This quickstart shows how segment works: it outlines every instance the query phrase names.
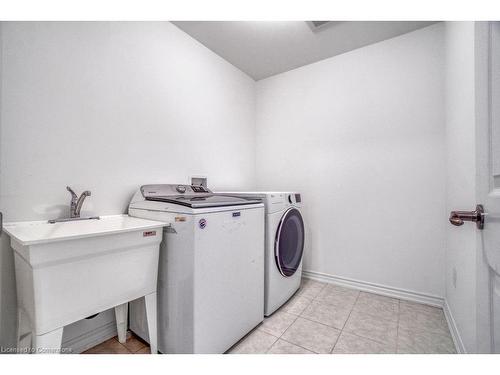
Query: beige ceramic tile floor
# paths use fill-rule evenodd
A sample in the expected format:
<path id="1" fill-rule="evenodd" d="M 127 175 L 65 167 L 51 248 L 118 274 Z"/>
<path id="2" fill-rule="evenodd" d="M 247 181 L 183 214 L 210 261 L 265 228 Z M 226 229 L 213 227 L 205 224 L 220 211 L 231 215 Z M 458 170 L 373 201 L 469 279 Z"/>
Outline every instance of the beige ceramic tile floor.
<path id="1" fill-rule="evenodd" d="M 235 345 L 229 352 L 238 354 L 253 353 L 283 353 L 303 354 L 324 353 L 343 354 L 352 353 L 356 354 L 387 353 L 455 353 L 455 349 L 442 309 L 421 304 L 409 302 L 310 280 L 304 278 L 300 289 L 292 299 Z"/>
<path id="2" fill-rule="evenodd" d="M 292 299 L 230 349 L 227 353 L 242 354 L 308 354 L 323 353 L 343 354 L 352 353 L 358 354 L 367 353 L 455 353 L 455 348 L 442 309 L 350 289 L 306 279 L 304 279 L 299 290 Z M 149 353 L 149 346 L 131 334 L 126 344 L 120 344 L 115 337 L 85 352 L 90 354 L 109 353 Z"/>

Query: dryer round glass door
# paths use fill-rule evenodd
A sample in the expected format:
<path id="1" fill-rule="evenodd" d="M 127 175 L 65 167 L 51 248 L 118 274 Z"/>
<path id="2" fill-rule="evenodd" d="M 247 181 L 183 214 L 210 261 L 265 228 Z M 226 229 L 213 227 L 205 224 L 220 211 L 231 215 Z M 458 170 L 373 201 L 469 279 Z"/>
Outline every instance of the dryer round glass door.
<path id="1" fill-rule="evenodd" d="M 302 259 L 304 244 L 304 226 L 302 217 L 299 211 L 294 208 L 290 208 L 285 213 L 280 221 L 276 235 L 275 244 L 275 257 L 278 269 L 283 276 L 288 277 L 292 276 L 297 270 Z"/>

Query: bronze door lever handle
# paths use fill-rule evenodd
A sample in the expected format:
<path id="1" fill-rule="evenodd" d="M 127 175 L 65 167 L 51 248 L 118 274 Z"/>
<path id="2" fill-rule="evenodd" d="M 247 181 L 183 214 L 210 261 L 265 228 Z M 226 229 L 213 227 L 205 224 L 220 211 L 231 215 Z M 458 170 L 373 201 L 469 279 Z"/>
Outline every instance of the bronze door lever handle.
<path id="1" fill-rule="evenodd" d="M 484 209 L 482 205 L 478 204 L 475 211 L 451 211 L 449 219 L 450 223 L 456 226 L 460 226 L 464 224 L 465 221 L 475 222 L 478 229 L 484 229 L 484 215 L 485 217 Z"/>

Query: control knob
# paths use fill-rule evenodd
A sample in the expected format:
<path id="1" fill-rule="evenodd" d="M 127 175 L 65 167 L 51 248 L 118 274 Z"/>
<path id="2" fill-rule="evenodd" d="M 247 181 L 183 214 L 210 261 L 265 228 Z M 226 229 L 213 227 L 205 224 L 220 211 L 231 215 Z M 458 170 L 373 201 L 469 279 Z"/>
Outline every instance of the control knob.
<path id="1" fill-rule="evenodd" d="M 177 192 L 181 193 L 182 194 L 186 192 L 186 187 L 182 185 L 178 185 L 176 188 Z"/>

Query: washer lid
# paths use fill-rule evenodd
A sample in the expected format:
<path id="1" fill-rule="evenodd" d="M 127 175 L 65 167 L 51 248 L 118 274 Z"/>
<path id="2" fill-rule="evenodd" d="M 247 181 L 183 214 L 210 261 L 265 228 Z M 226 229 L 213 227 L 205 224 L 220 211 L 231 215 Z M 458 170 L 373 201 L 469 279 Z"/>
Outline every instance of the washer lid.
<path id="1" fill-rule="evenodd" d="M 230 206 L 245 205 L 261 203 L 261 201 L 228 196 L 214 195 L 207 195 L 203 196 L 175 196 L 177 197 L 169 196 L 161 196 L 147 197 L 144 199 L 151 201 L 155 201 L 171 203 L 189 207 L 192 208 L 202 208 L 215 207 Z"/>
<path id="2" fill-rule="evenodd" d="M 259 199 L 252 199 L 212 193 L 208 188 L 200 186 L 169 184 L 162 184 L 158 185 L 142 185 L 141 192 L 145 200 L 163 202 L 176 204 L 192 208 L 202 208 L 245 205 L 261 203 Z"/>

